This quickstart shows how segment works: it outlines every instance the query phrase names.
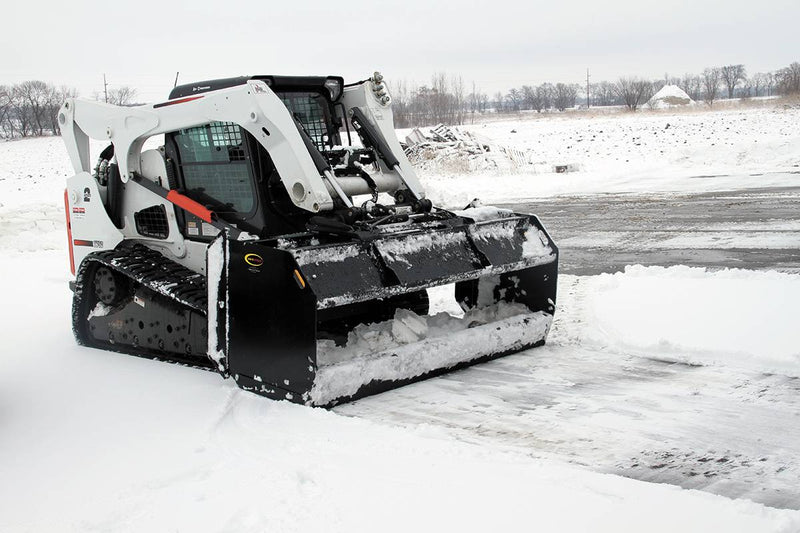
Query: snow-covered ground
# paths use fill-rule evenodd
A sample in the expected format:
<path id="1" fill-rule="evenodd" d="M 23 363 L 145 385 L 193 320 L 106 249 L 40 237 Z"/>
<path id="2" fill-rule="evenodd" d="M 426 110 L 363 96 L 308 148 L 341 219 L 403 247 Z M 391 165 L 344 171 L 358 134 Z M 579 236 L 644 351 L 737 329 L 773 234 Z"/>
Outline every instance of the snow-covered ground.
<path id="1" fill-rule="evenodd" d="M 594 470 L 679 486 L 796 509 L 800 500 L 800 378 L 800 334 L 793 325 L 800 311 L 800 276 L 738 270 L 710 272 L 697 268 L 630 267 L 623 273 L 594 276 L 560 276 L 559 309 L 546 347 L 502 359 L 373 399 L 335 408 L 338 413 L 411 428 L 435 427 L 458 440 L 517 451 L 538 458 L 567 460 Z M 739 302 L 765 302 L 752 310 Z"/>
<path id="2" fill-rule="evenodd" d="M 424 183 L 432 197 L 438 201 L 456 206 L 464 205 L 476 196 L 490 203 L 567 194 L 679 192 L 683 193 L 796 185 L 800 184 L 800 109 L 757 108 L 711 112 L 651 112 L 594 117 L 563 116 L 503 121 L 463 126 L 466 130 L 486 138 L 499 146 L 525 151 L 534 164 L 462 176 L 459 167 L 448 160 L 424 176 Z M 558 165 L 570 165 L 578 171 L 555 175 L 553 168 Z M 699 179 L 715 175 L 713 180 Z M 792 172 L 788 177 L 777 173 Z"/>
<path id="3" fill-rule="evenodd" d="M 570 305 L 569 319 L 577 321 L 580 326 L 562 324 L 561 331 L 574 343 L 586 347 L 649 355 L 658 354 L 665 359 L 689 364 L 735 366 L 800 378 L 800 329 L 795 327 L 800 316 L 800 276 L 770 272 L 731 270 L 710 273 L 702 269 L 677 266 L 667 268 L 630 266 L 622 273 L 585 277 L 570 277 L 563 281 L 561 288 Z"/>
<path id="4" fill-rule="evenodd" d="M 800 399 L 800 339 L 795 323 L 800 311 L 800 275 L 732 270 L 717 272 L 686 268 L 632 267 L 621 273 L 596 276 L 560 276 L 559 307 L 548 346 L 327 411 L 267 400 L 241 391 L 215 374 L 76 346 L 69 327 L 70 297 L 61 201 L 69 165 L 58 138 L 0 143 L 0 289 L 6 308 L 0 331 L 0 531 L 240 531 L 489 530 L 525 527 L 548 531 L 800 531 Z M 424 176 L 427 185 L 454 206 L 466 197 L 483 196 L 494 202 L 566 193 L 708 190 L 701 188 L 799 185 L 792 176 L 747 178 L 744 173 L 786 172 L 800 162 L 799 111 L 756 111 L 544 120 L 486 125 L 486 134 L 525 149 L 541 149 L 542 171 L 502 175 Z M 555 175 L 542 170 L 548 164 L 579 164 L 581 172 Z M 722 181 L 691 180 L 688 176 L 736 170 L 738 175 Z M 436 292 L 436 309 L 448 309 L 443 290 Z M 686 144 L 669 136 L 674 129 L 692 137 Z M 745 152 L 741 165 L 728 158 Z"/>

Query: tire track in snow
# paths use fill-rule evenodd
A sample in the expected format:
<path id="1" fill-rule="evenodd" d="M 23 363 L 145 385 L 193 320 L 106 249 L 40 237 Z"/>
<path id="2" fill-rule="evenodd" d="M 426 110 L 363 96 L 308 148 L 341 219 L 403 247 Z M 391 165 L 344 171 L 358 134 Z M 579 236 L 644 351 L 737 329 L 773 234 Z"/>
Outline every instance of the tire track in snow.
<path id="1" fill-rule="evenodd" d="M 800 380 L 775 374 L 743 373 L 726 368 L 682 364 L 572 346 L 546 346 L 336 408 L 339 414 L 361 417 L 391 425 L 436 427 L 450 438 L 507 449 L 537 457 L 562 459 L 594 470 L 652 482 L 672 484 L 736 498 L 745 498 L 774 507 L 800 509 Z"/>

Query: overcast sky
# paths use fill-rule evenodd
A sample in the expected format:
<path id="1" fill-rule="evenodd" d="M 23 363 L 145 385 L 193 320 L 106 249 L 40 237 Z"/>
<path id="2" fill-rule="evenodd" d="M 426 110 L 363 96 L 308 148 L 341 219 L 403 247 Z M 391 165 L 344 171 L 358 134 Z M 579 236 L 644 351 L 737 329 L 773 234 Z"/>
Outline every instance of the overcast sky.
<path id="1" fill-rule="evenodd" d="M 36 1 L 12 0 L 4 7 L 0 46 L 0 84 L 39 79 L 76 87 L 84 97 L 102 89 L 102 74 L 106 73 L 110 86 L 130 85 L 138 89 L 140 101 L 164 100 L 180 70 L 179 83 L 244 74 L 341 74 L 350 82 L 367 77 L 376 68 L 392 79 L 427 82 L 435 71 L 459 75 L 489 94 L 515 86 L 552 81 L 584 83 L 587 66 L 594 81 L 635 75 L 653 78 L 699 71 L 708 66 L 743 62 L 750 73 L 777 69 L 800 59 L 800 0 L 668 0 L 520 1 L 498 0 L 435 2 L 431 0 L 326 2 L 229 0 L 213 2 L 183 2 L 175 0 L 124 2 Z"/>

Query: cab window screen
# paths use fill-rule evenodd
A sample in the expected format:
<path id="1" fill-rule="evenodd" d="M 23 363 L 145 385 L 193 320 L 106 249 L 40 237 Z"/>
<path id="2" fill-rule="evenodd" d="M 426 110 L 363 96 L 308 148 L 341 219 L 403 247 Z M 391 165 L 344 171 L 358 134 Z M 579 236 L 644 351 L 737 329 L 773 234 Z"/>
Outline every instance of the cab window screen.
<path id="1" fill-rule="evenodd" d="M 328 121 L 329 112 L 327 102 L 323 96 L 318 93 L 310 92 L 288 92 L 284 93 L 278 92 L 277 94 L 289 111 L 303 126 L 311 139 L 320 151 L 330 146 L 328 127 Z"/>
<path id="2" fill-rule="evenodd" d="M 249 213 L 254 209 L 254 190 L 249 168 L 249 158 L 244 146 L 243 132 L 237 124 L 228 122 L 216 122 L 207 125 L 181 130 L 173 136 L 180 154 L 180 164 L 187 195 L 205 205 L 211 204 L 216 212 L 226 212 Z"/>

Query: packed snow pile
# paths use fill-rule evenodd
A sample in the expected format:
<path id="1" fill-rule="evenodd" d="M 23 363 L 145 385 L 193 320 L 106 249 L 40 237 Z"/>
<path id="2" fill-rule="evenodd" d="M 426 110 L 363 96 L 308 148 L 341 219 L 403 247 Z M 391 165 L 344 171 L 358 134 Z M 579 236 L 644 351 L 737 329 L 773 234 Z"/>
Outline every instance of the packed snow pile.
<path id="1" fill-rule="evenodd" d="M 427 135 L 418 128 L 414 128 L 405 138 L 405 152 L 410 161 L 421 169 L 433 171 L 470 171 L 507 170 L 530 164 L 531 152 L 497 144 L 473 132 L 440 124 L 430 130 Z"/>
<path id="2" fill-rule="evenodd" d="M 694 104 L 695 102 L 679 87 L 675 85 L 665 85 L 654 95 L 647 101 L 647 106 L 652 109 L 664 109 Z"/>
<path id="3" fill-rule="evenodd" d="M 628 266 L 624 272 L 586 277 L 563 276 L 567 289 L 559 292 L 560 301 L 551 342 L 586 345 L 622 352 L 655 355 L 662 359 L 695 364 L 733 366 L 800 377 L 800 331 L 797 327 L 797 318 L 800 314 L 800 275 L 732 269 L 715 272 L 683 266 L 663 267 Z"/>
<path id="4" fill-rule="evenodd" d="M 447 368 L 488 355 L 536 343 L 545 338 L 553 316 L 540 312 L 533 313 L 523 304 L 501 302 L 494 305 L 470 310 L 460 317 L 443 312 L 430 316 L 421 316 L 409 310 L 399 309 L 392 320 L 371 324 L 361 324 L 351 331 L 345 346 L 337 346 L 333 340 L 318 341 L 317 356 L 318 369 L 311 396 L 315 403 L 323 405 L 336 398 L 353 395 L 363 386 L 373 381 L 399 380 L 413 378 L 434 370 Z"/>

